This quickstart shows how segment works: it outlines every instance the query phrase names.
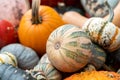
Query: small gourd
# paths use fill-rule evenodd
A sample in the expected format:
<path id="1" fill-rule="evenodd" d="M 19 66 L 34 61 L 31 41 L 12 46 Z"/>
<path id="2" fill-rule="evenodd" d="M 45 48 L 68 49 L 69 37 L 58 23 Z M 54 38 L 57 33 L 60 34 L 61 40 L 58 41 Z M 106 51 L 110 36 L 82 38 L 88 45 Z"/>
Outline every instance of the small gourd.
<path id="1" fill-rule="evenodd" d="M 70 24 L 66 24 L 66 25 L 61 26 L 52 32 L 49 37 L 47 41 L 46 50 L 46 52 L 48 56 L 48 58 L 52 64 L 54 66 L 59 70 L 63 72 L 74 72 L 82 68 L 87 64 L 90 59 L 92 52 L 91 54 L 91 49 L 92 43 L 88 35 L 78 27 Z"/>
<path id="2" fill-rule="evenodd" d="M 76 73 L 64 79 L 65 80 L 119 80 L 120 78 L 120 74 L 117 73 L 112 71 L 113 72 L 105 71 L 84 71 L 86 72 Z"/>
<path id="3" fill-rule="evenodd" d="M 0 55 L 0 64 L 10 64 L 14 66 L 17 66 L 17 60 L 15 56 L 11 53 L 7 52 L 2 52 Z"/>
<path id="4" fill-rule="evenodd" d="M 96 43 L 97 43 L 105 49 L 110 52 L 112 52 L 116 50 L 120 47 L 120 29 L 112 23 L 111 22 L 113 19 L 114 15 L 113 11 L 109 5 L 107 1 L 105 2 L 106 4 L 109 8 L 110 16 L 108 20 L 109 21 L 102 19 L 104 18 L 94 17 L 90 18 L 84 25 L 82 28 L 87 32 L 93 42 L 94 41 Z"/>
<path id="5" fill-rule="evenodd" d="M 9 64 L 0 64 L 0 80 L 37 80 L 31 76 L 28 72 L 19 68 L 13 66 Z"/>
<path id="6" fill-rule="evenodd" d="M 31 0 L 33 1 L 32 4 L 32 9 L 26 12 L 23 16 L 20 22 L 20 25 L 18 29 L 18 34 L 21 45 L 22 44 L 31 48 L 35 50 L 40 57 L 46 52 L 46 42 L 48 38 L 48 37 L 53 30 L 62 25 L 65 24 L 60 15 L 51 7 L 43 5 L 39 5 L 41 0 Z"/>
<path id="7" fill-rule="evenodd" d="M 61 80 L 62 79 L 62 75 L 61 74 L 50 62 L 46 53 L 41 57 L 41 58 L 37 65 L 35 67 L 28 72 L 31 73 L 32 76 L 38 80 L 43 80 L 41 79 L 48 80 Z"/>
<path id="8" fill-rule="evenodd" d="M 12 53 L 17 59 L 18 63 L 18 66 L 23 69 L 31 69 L 32 68 L 38 63 L 39 59 L 39 58 L 36 52 L 32 49 L 28 47 L 21 45 L 23 44 L 17 43 L 13 43 L 15 44 L 10 44 L 3 47 L 0 52 L 1 53 L 5 51 Z"/>
<path id="9" fill-rule="evenodd" d="M 43 80 L 41 79 L 50 80 L 61 80 L 62 79 L 62 75 L 61 74 L 50 62 L 46 53 L 41 57 L 41 58 L 39 62 L 34 68 L 35 69 L 32 69 L 30 73 L 32 74 L 30 75 L 32 75 L 38 80 Z"/>

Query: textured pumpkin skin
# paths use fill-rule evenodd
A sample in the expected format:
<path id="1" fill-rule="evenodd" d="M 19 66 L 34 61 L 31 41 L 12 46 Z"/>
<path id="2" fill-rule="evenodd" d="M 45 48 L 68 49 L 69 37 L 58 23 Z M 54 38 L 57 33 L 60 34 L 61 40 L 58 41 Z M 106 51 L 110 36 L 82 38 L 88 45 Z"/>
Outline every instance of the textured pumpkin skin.
<path id="1" fill-rule="evenodd" d="M 88 33 L 90 36 L 93 42 L 94 41 L 96 43 L 97 43 L 103 47 L 105 49 L 111 52 L 115 51 L 116 50 L 120 47 L 120 29 L 117 27 L 112 23 L 105 20 L 101 18 L 93 18 L 95 17 L 91 18 L 84 24 L 82 28 L 87 32 L 88 32 Z"/>
<path id="2" fill-rule="evenodd" d="M 6 52 L 2 52 L 0 55 L 0 64 L 10 64 L 14 66 L 17 66 L 17 60 L 15 56 L 11 53 Z"/>
<path id="3" fill-rule="evenodd" d="M 84 67 L 88 62 L 91 56 L 91 49 L 92 43 L 91 41 L 85 32 L 84 32 L 77 27 L 73 25 L 67 24 L 65 25 L 64 25 L 58 28 L 51 33 L 48 39 L 47 43 L 46 50 L 48 57 L 48 58 L 53 65 L 59 70 L 63 72 L 73 72 L 78 70 Z"/>
<path id="4" fill-rule="evenodd" d="M 0 80 L 37 80 L 33 78 L 30 74 L 23 70 L 19 68 L 17 68 L 9 64 L 0 64 Z"/>
<path id="5" fill-rule="evenodd" d="M 38 63 L 39 59 L 39 58 L 36 52 L 30 48 L 22 45 L 23 44 L 15 43 L 14 44 L 10 44 L 6 46 L 3 47 L 0 52 L 1 53 L 5 51 L 12 53 L 17 59 L 18 63 L 18 66 L 23 69 L 31 69 L 32 68 Z"/>
<path id="6" fill-rule="evenodd" d="M 120 74 L 115 73 L 115 72 L 101 71 L 85 71 L 87 72 L 83 72 L 71 75 L 71 76 L 63 80 L 119 80 L 120 78 Z"/>
<path id="7" fill-rule="evenodd" d="M 39 55 L 39 56 L 43 55 L 46 51 L 46 42 L 50 33 L 55 29 L 60 26 L 64 24 L 63 20 L 62 19 L 58 13 L 52 8 L 47 6 L 43 6 L 41 5 L 38 12 L 39 12 L 39 17 L 43 18 L 42 19 L 42 22 L 38 24 L 32 24 L 32 20 L 31 22 L 32 16 L 32 10 L 27 11 L 22 18 L 21 23 L 20 21 L 20 25 L 18 29 L 18 33 L 20 42 L 21 43 L 24 45 L 28 46 L 35 50 Z"/>

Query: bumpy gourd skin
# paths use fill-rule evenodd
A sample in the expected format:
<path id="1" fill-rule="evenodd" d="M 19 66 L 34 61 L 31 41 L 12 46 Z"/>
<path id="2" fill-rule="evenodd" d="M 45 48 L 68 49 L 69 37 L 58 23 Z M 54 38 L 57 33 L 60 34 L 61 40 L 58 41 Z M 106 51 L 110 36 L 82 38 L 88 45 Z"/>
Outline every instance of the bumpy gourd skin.
<path id="1" fill-rule="evenodd" d="M 63 80 L 119 80 L 120 78 L 120 74 L 115 73 L 115 72 L 101 71 L 88 71 L 79 73 L 75 74 L 71 75 L 73 76 L 68 77 L 65 79 Z"/>
<path id="2" fill-rule="evenodd" d="M 7 64 L 0 64 L 0 80 L 37 80 L 35 79 L 28 73 L 23 70 L 20 69 L 12 66 L 13 65 Z"/>

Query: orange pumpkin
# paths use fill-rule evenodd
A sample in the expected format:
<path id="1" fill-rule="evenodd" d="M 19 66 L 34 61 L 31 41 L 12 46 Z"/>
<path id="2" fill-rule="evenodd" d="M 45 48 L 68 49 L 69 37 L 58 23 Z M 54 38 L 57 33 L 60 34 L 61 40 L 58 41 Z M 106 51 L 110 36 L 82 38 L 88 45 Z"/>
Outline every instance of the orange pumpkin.
<path id="1" fill-rule="evenodd" d="M 68 77 L 65 79 L 63 80 L 120 80 L 120 74 L 116 73 L 116 72 L 102 71 L 87 71 L 85 72 L 78 73 L 76 74 L 71 75 L 73 76 Z"/>
<path id="2" fill-rule="evenodd" d="M 24 45 L 25 45 L 34 49 L 38 54 L 40 56 L 44 54 L 46 49 L 46 42 L 50 33 L 55 29 L 60 26 L 64 24 L 64 23 L 60 15 L 52 8 L 47 6 L 40 5 L 39 6 L 40 2 L 39 0 L 33 0 L 32 5 L 32 10 L 27 11 L 22 18 L 20 22 L 20 25 L 18 29 L 18 34 L 20 42 L 21 43 Z"/>

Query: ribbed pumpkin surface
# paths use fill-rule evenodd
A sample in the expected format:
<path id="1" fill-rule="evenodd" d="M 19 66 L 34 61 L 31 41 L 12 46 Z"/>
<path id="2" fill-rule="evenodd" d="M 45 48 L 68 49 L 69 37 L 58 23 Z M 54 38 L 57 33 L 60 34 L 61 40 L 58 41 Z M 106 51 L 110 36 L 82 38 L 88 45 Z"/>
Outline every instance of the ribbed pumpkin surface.
<path id="1" fill-rule="evenodd" d="M 86 71 L 88 72 L 83 72 L 75 74 L 74 74 L 71 76 L 63 80 L 120 80 L 120 75 L 114 72 L 102 71 L 90 71 L 92 72 Z"/>
<path id="2" fill-rule="evenodd" d="M 55 30 L 51 33 L 48 39 L 46 48 L 48 56 L 49 59 L 52 64 L 59 70 L 65 72 L 73 72 L 78 70 L 85 66 L 88 62 L 91 55 L 91 43 L 92 45 L 91 41 L 85 32 L 84 32 L 77 27 L 73 25 L 66 24 L 66 25 L 61 26 Z"/>

